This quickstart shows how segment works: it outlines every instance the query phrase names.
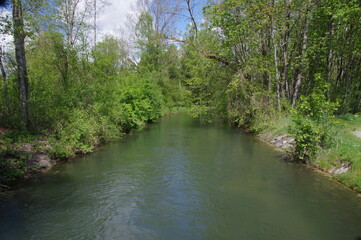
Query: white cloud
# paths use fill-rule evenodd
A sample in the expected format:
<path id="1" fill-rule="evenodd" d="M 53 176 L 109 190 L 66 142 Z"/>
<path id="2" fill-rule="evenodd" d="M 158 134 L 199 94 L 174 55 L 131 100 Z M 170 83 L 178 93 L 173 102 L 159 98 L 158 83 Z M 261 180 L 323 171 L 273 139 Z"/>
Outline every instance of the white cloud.
<path id="1" fill-rule="evenodd" d="M 132 13 L 132 5 L 136 4 L 137 0 L 109 0 L 107 1 L 111 4 L 110 5 L 105 7 L 99 15 L 98 21 L 97 26 L 98 24 L 98 31 L 100 35 L 103 35 L 107 33 L 116 34 L 117 29 L 119 29 L 119 27 L 125 26 L 127 20 L 127 16 Z"/>
<path id="2" fill-rule="evenodd" d="M 2 47 L 3 50 L 6 51 L 6 48 L 13 43 L 13 38 L 11 34 L 1 34 L 0 37 L 0 43 Z M 9 17 L 11 16 L 11 12 L 7 9 L 1 8 L 0 11 L 0 17 L 2 18 Z"/>

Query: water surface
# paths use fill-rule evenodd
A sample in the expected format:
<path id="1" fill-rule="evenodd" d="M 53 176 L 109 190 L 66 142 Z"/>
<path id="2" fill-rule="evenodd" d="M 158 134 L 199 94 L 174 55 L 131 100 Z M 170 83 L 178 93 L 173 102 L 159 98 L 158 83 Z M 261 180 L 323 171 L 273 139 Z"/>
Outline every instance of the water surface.
<path id="1" fill-rule="evenodd" d="M 354 193 L 326 177 L 300 165 L 283 162 L 280 154 L 268 145 L 227 126 L 220 122 L 205 124 L 184 114 L 164 118 L 159 124 L 152 124 L 143 131 L 126 137 L 103 147 L 97 152 L 57 166 L 38 181 L 20 187 L 14 195 L 0 205 L 0 239 L 32 239 L 36 240 L 63 239 L 200 239 L 273 239 L 277 240 L 358 239 L 361 235 L 361 198 Z"/>

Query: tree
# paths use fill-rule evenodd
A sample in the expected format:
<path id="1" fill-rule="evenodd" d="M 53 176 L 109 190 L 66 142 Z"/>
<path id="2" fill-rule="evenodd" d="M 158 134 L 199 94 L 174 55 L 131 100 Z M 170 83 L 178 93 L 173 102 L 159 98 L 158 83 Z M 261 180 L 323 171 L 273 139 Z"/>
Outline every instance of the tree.
<path id="1" fill-rule="evenodd" d="M 15 48 L 17 66 L 19 86 L 20 100 L 20 104 L 21 118 L 23 125 L 27 127 L 29 126 L 28 105 L 28 80 L 26 60 L 25 53 L 25 37 L 24 24 L 21 0 L 12 0 L 13 8 L 12 7 L 13 23 L 13 32 Z"/>
<path id="2" fill-rule="evenodd" d="M 4 101 L 6 110 L 6 113 L 9 114 L 10 112 L 10 106 L 8 92 L 8 88 L 7 75 L 4 66 L 4 60 L 3 62 L 4 56 L 4 52 L 2 46 L 0 46 L 0 67 L 1 73 L 3 80 L 4 97 Z"/>
<path id="3" fill-rule="evenodd" d="M 97 43 L 98 36 L 97 35 L 97 22 L 99 13 L 100 13 L 105 6 L 109 5 L 109 2 L 106 0 L 86 0 L 86 4 L 90 6 L 92 6 L 91 11 L 91 13 L 93 21 L 93 45 L 95 46 Z"/>
<path id="4" fill-rule="evenodd" d="M 91 10 L 91 5 L 86 4 L 85 0 L 56 0 L 57 11 L 56 15 L 58 27 L 58 31 L 65 35 L 65 45 L 63 51 L 65 54 L 65 61 L 63 69 L 63 83 L 65 87 L 69 87 L 71 83 L 70 83 L 69 79 L 72 72 L 72 68 L 75 67 L 76 57 L 80 55 L 82 49 L 75 49 L 83 42 L 81 41 L 86 39 L 86 33 L 89 28 L 89 24 L 86 22 L 89 18 Z M 87 46 L 83 46 L 83 50 L 85 50 Z"/>

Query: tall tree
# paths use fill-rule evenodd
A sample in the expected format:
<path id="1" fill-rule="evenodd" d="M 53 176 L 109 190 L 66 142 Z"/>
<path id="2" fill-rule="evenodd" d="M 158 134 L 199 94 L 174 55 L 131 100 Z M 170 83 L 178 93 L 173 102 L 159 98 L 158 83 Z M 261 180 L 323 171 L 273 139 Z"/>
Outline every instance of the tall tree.
<path id="1" fill-rule="evenodd" d="M 13 23 L 13 32 L 15 48 L 17 66 L 19 86 L 20 100 L 20 105 L 21 119 L 23 124 L 27 127 L 29 126 L 28 105 L 28 80 L 26 60 L 25 53 L 25 39 L 24 22 L 23 17 L 22 4 L 21 0 L 12 0 L 13 8 L 12 7 Z"/>
<path id="2" fill-rule="evenodd" d="M 93 5 L 92 6 L 91 12 L 93 23 L 93 41 L 94 47 L 97 43 L 98 36 L 97 31 L 97 27 L 98 16 L 104 7 L 110 4 L 107 0 L 87 0 L 86 4 L 89 6 Z"/>
<path id="3" fill-rule="evenodd" d="M 86 35 L 89 28 L 88 22 L 91 11 L 92 5 L 87 3 L 87 1 L 83 0 L 56 0 L 57 10 L 57 18 L 59 27 L 58 31 L 65 35 L 65 45 L 62 50 L 65 56 L 65 62 L 62 67 L 63 87 L 69 87 L 71 83 L 69 79 L 72 71 L 72 68 L 77 66 L 73 63 L 75 60 L 76 56 L 80 55 L 82 49 L 76 49 L 76 46 L 79 46 L 83 39 L 87 39 Z"/>
<path id="4" fill-rule="evenodd" d="M 4 98 L 5 106 L 7 115 L 10 111 L 10 106 L 8 92 L 8 88 L 7 75 L 4 66 L 4 60 L 3 62 L 4 56 L 4 52 L 2 46 L 0 46 L 0 67 L 1 73 L 3 80 Z"/>

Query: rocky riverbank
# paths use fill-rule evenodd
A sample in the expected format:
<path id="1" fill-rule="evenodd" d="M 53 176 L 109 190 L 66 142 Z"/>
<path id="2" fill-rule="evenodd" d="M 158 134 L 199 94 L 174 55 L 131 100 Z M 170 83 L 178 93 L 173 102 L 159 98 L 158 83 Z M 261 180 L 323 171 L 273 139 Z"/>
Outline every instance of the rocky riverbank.
<path id="1" fill-rule="evenodd" d="M 71 158 L 91 152 L 99 145 L 105 142 L 117 139 L 132 131 L 138 131 L 144 128 L 146 123 L 137 123 L 142 126 L 127 132 L 118 133 L 106 138 L 100 134 L 95 135 L 90 141 L 83 141 L 84 136 L 88 136 L 89 130 L 85 129 L 84 134 L 79 134 L 75 137 L 70 138 L 68 133 L 57 137 L 52 130 L 47 134 L 34 135 L 26 134 L 22 135 L 18 130 L 0 127 L 0 192 L 7 190 L 9 186 L 16 185 L 17 181 L 21 179 L 28 179 L 50 170 L 56 163 L 62 160 Z M 189 111 L 187 108 L 173 108 L 163 112 L 163 115 L 166 115 Z"/>
<path id="2" fill-rule="evenodd" d="M 285 134 L 281 134 L 281 135 L 275 137 L 271 137 L 273 133 L 269 132 L 267 133 L 266 133 L 259 135 L 259 138 L 268 143 L 274 146 L 278 149 L 283 151 L 286 152 L 292 153 L 294 151 L 294 147 L 295 139 Z"/>
<path id="3" fill-rule="evenodd" d="M 0 169 L 1 173 L 0 180 L 0 192 L 7 189 L 9 185 L 15 185 L 18 179 L 27 179 L 40 173 L 45 172 L 49 170 L 55 165 L 57 161 L 50 158 L 48 154 L 48 150 L 51 146 L 47 142 L 43 140 L 39 140 L 37 141 L 32 141 L 32 143 L 24 142 L 13 143 L 6 146 L 0 150 Z"/>
<path id="4" fill-rule="evenodd" d="M 287 153 L 287 158 L 291 158 L 294 150 L 295 150 L 295 139 L 285 134 L 282 134 L 278 136 L 272 138 L 272 133 L 270 132 L 266 133 L 259 136 L 262 140 L 274 146 L 278 149 L 286 153 Z M 319 166 L 313 164 L 308 162 L 308 166 L 318 169 L 332 177 L 335 175 L 338 175 L 346 173 L 351 170 L 351 164 L 348 162 L 342 162 L 339 167 L 333 166 L 333 167 L 329 169 L 325 169 Z M 361 136 L 361 130 L 360 132 L 360 138 Z"/>

